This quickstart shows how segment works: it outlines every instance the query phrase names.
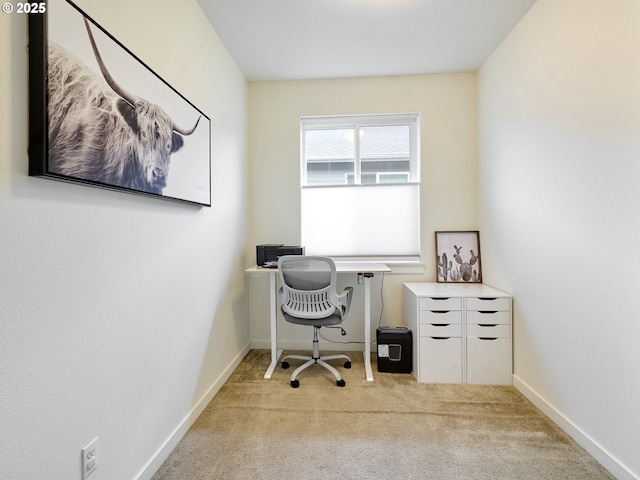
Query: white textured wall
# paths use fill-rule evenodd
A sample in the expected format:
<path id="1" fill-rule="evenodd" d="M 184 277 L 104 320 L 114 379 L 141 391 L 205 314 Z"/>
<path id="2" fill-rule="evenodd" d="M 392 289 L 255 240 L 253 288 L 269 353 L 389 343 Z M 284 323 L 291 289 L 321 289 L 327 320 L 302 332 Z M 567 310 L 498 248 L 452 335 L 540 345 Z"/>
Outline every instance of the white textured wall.
<path id="1" fill-rule="evenodd" d="M 248 345 L 244 284 L 246 211 L 246 83 L 194 1 L 145 0 L 140 2 L 83 0 L 78 2 L 88 13 L 212 119 L 212 208 L 203 208 L 27 177 L 27 19 L 19 14 L 0 15 L 0 479 L 34 479 L 71 480 L 80 478 L 80 449 L 95 437 L 99 436 L 99 466 L 91 480 L 147 478 L 162 455 L 193 412 Z"/>
<path id="2" fill-rule="evenodd" d="M 419 112 L 421 117 L 421 248 L 424 271 L 399 269 L 392 275 L 387 275 L 384 284 L 384 312 L 382 324 L 402 324 L 402 281 L 435 281 L 434 230 L 468 230 L 477 228 L 477 173 L 476 169 L 477 135 L 477 82 L 475 73 L 327 80 L 249 83 L 250 103 L 249 119 L 250 145 L 250 198 L 251 226 L 249 245 L 265 243 L 282 243 L 296 245 L 300 243 L 300 141 L 299 120 L 300 116 Z M 268 339 L 267 280 L 251 279 L 251 339 L 254 344 Z M 354 296 L 353 326 L 347 323 L 348 337 L 337 337 L 341 340 L 362 341 L 362 288 L 356 285 L 355 278 L 344 278 L 344 283 L 358 287 Z M 302 337 L 307 347 L 309 334 L 299 327 L 288 325 L 283 322 L 279 335 L 285 343 Z M 372 333 L 380 318 L 380 285 L 378 276 L 372 283 L 372 293 L 375 303 L 372 310 Z"/>
<path id="3" fill-rule="evenodd" d="M 633 0 L 539 0 L 516 29 L 485 64 L 479 74 L 480 126 L 480 224 L 483 234 L 484 280 L 514 294 L 515 374 L 522 387 L 621 478 L 640 478 L 640 459 L 637 454 L 640 441 L 640 303 L 640 261 L 635 249 L 640 240 L 640 2 Z"/>

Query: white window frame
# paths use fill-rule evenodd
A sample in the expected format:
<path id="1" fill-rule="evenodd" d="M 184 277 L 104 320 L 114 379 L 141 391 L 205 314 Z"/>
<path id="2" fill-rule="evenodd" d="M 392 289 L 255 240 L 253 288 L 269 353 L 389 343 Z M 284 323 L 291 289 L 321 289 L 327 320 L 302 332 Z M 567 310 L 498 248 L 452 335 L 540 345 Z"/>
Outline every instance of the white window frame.
<path id="1" fill-rule="evenodd" d="M 407 182 L 395 182 L 401 184 L 410 183 L 410 171 L 399 171 L 397 172 L 375 172 L 376 180 L 375 184 L 389 184 L 394 182 L 380 182 L 381 177 L 390 176 L 398 176 L 403 175 L 407 177 Z M 354 185 L 354 183 L 349 183 L 349 176 L 354 174 L 346 173 L 344 175 L 346 185 Z"/>
<path id="2" fill-rule="evenodd" d="M 348 185 L 361 185 L 361 169 L 360 138 L 359 129 L 364 127 L 381 126 L 409 126 L 410 138 L 410 158 L 409 183 L 419 183 L 420 177 L 420 146 L 419 142 L 420 118 L 419 113 L 404 113 L 400 114 L 378 114 L 358 115 L 301 117 L 300 121 L 301 127 L 301 186 L 307 186 L 307 170 L 305 134 L 309 130 L 330 130 L 346 128 L 354 128 L 354 184 Z"/>
<path id="3" fill-rule="evenodd" d="M 392 262 L 414 262 L 420 260 L 420 119 L 418 113 L 386 114 L 340 116 L 300 117 L 301 153 L 301 240 L 308 254 L 326 255 L 342 259 L 365 260 L 371 259 Z M 409 126 L 410 144 L 408 182 L 372 184 L 361 184 L 360 134 L 358 128 L 374 126 L 390 126 L 395 125 Z M 332 129 L 354 128 L 354 183 L 346 184 L 335 185 L 307 184 L 307 166 L 305 137 L 308 130 Z M 364 223 L 356 227 L 353 221 L 356 217 Z M 362 210 L 362 204 L 379 206 Z M 369 227 L 374 224 L 376 233 L 370 234 Z M 340 221 L 341 213 L 348 221 Z M 326 206 L 330 203 L 337 203 L 333 206 Z M 351 232 L 344 231 L 353 228 Z"/>

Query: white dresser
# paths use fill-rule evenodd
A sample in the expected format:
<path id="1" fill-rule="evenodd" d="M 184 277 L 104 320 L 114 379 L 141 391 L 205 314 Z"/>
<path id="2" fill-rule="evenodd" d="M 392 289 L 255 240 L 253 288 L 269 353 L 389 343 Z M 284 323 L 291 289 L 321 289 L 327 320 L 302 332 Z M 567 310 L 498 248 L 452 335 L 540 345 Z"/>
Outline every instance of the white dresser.
<path id="1" fill-rule="evenodd" d="M 403 288 L 404 302 L 404 324 L 413 331 L 413 372 L 418 382 L 439 383 L 501 384 L 509 386 L 512 382 L 512 334 L 511 295 L 482 284 L 424 283 L 405 283 Z"/>

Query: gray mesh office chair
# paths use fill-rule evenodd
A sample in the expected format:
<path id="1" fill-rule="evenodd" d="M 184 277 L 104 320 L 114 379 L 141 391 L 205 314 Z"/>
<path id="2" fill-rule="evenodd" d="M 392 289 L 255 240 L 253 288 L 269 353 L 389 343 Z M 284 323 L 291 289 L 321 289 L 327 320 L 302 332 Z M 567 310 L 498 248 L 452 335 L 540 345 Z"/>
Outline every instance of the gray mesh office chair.
<path id="1" fill-rule="evenodd" d="M 293 372 L 290 378 L 291 387 L 295 388 L 299 387 L 298 374 L 312 365 L 317 364 L 327 369 L 335 376 L 337 385 L 341 387 L 345 386 L 345 382 L 338 371 L 326 362 L 327 360 L 346 359 L 345 368 L 351 368 L 351 359 L 346 355 L 340 354 L 321 356 L 319 352 L 318 334 L 321 327 L 341 324 L 349 311 L 354 287 L 347 287 L 339 295 L 336 290 L 336 267 L 332 259 L 325 257 L 292 255 L 280 257 L 278 261 L 279 274 L 282 285 L 279 291 L 281 308 L 286 321 L 295 324 L 314 327 L 312 356 L 288 355 L 283 358 L 281 364 L 284 369 L 290 368 L 287 359 L 307 360 Z"/>

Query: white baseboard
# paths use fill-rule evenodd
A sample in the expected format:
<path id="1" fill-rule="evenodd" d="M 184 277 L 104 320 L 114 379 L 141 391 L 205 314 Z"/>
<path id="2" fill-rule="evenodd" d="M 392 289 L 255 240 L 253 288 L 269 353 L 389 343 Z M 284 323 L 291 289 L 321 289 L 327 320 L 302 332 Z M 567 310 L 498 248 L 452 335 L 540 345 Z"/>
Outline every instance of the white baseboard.
<path id="1" fill-rule="evenodd" d="M 635 475 L 596 442 L 582 431 L 578 426 L 573 423 L 518 377 L 513 374 L 513 386 L 563 430 L 612 474 L 619 480 L 640 480 L 638 476 Z"/>
<path id="2" fill-rule="evenodd" d="M 197 402 L 189 413 L 166 440 L 135 478 L 135 480 L 150 480 L 190 428 L 221 388 L 251 348 L 248 342 L 230 363 L 198 402 Z"/>

